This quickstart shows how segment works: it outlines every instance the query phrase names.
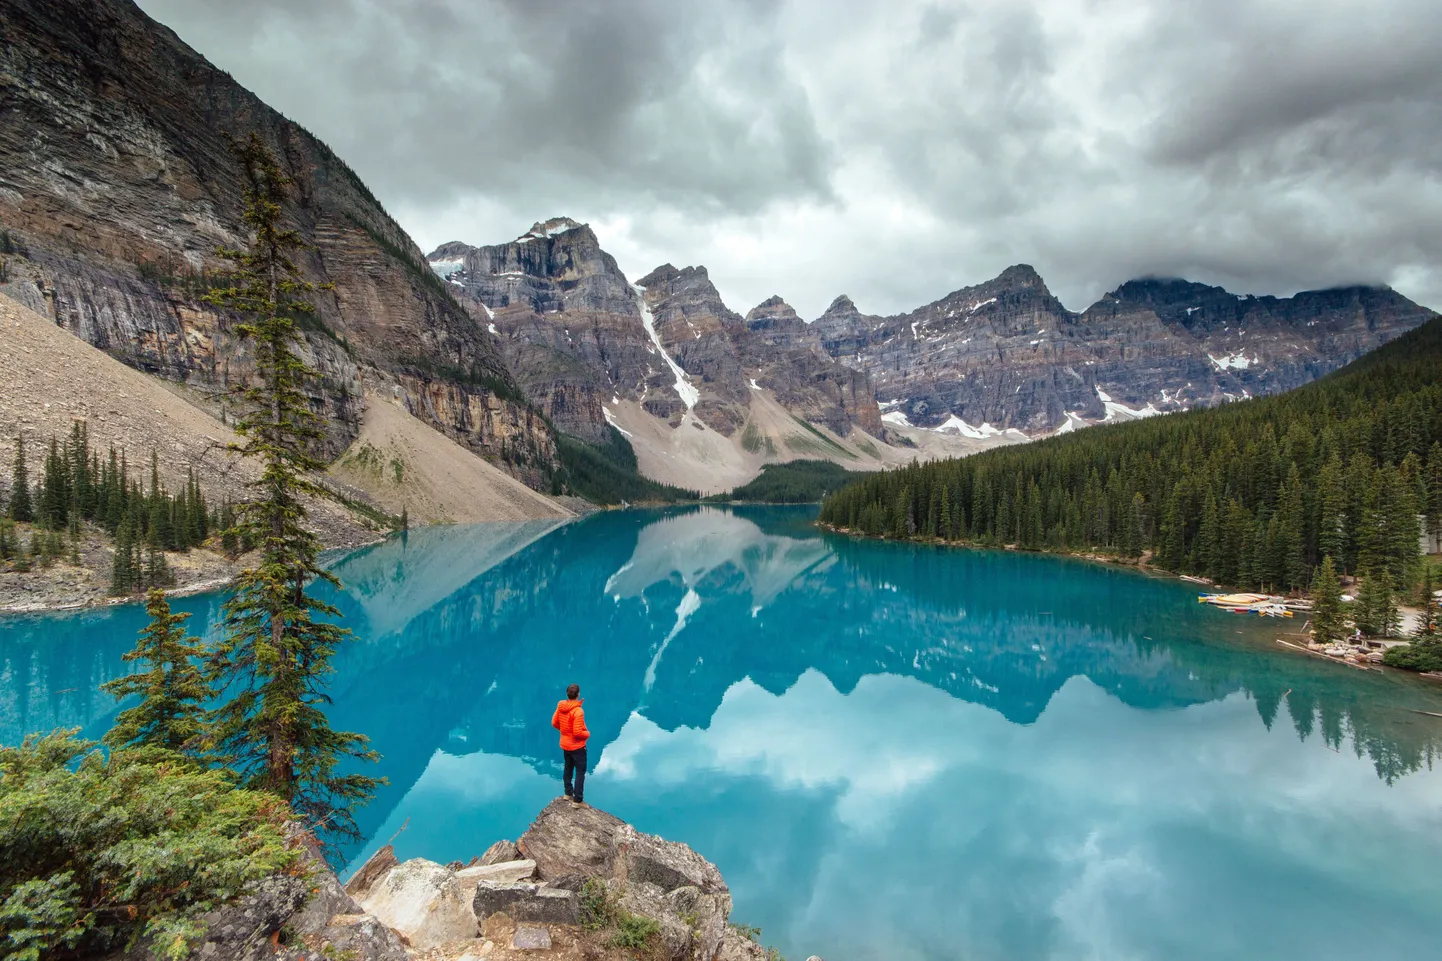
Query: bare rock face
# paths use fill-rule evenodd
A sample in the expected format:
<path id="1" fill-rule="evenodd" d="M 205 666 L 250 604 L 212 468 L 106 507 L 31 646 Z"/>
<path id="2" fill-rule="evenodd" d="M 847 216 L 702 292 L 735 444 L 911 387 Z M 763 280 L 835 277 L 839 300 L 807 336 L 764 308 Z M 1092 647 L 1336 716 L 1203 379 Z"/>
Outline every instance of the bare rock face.
<path id="1" fill-rule="evenodd" d="M 878 397 L 916 426 L 938 426 L 956 417 L 974 427 L 1016 428 L 1034 433 L 1054 429 L 1075 418 L 1093 421 L 1124 419 L 1288 390 L 1331 371 L 1424 322 L 1433 314 L 1386 288 L 1357 287 L 1300 293 L 1291 298 L 1239 297 L 1219 288 L 1177 280 L 1139 280 L 1124 284 L 1079 315 L 1066 310 L 1029 265 L 1015 265 L 987 283 L 961 289 L 910 313 L 892 317 L 864 316 L 848 298 L 839 297 L 813 325 L 829 355 L 869 375 Z"/>
<path id="2" fill-rule="evenodd" d="M 727 889 L 718 869 L 686 845 L 636 831 L 632 826 L 624 824 L 611 838 L 608 861 L 611 876 L 622 882 L 654 884 L 667 893 L 683 887 L 690 887 L 707 894 L 725 893 Z"/>
<path id="3" fill-rule="evenodd" d="M 536 862 L 525 859 L 515 861 L 469 867 L 460 867 L 458 861 L 453 869 L 464 887 L 471 888 L 483 881 L 500 882 L 504 883 L 523 881 L 535 876 Z"/>
<path id="4" fill-rule="evenodd" d="M 494 843 L 480 856 L 474 860 L 470 866 L 485 866 L 509 862 L 520 859 L 520 851 L 513 842 L 502 840 Z"/>
<path id="5" fill-rule="evenodd" d="M 325 863 L 318 848 L 306 840 L 306 860 L 310 868 L 309 883 L 310 894 L 301 907 L 282 926 L 299 943 L 288 946 L 289 957 L 301 961 L 317 951 L 323 956 L 349 957 L 354 961 L 407 961 L 409 956 L 397 933 L 380 922 L 375 916 L 365 913 Z"/>
<path id="6" fill-rule="evenodd" d="M 507 461 L 512 472 L 536 483 L 551 469 L 555 448 L 541 419 L 523 414 L 495 338 L 466 313 L 428 268 L 419 250 L 342 160 L 305 130 L 282 117 L 126 0 L 53 0 L 39 4 L 4 1 L 5 40 L 0 54 L 0 221 L 24 246 L 23 267 L 39 276 L 47 313 L 60 325 L 136 368 L 219 393 L 244 382 L 252 367 L 250 348 L 235 333 L 236 319 L 200 300 L 224 267 L 214 248 L 243 244 L 240 175 L 229 153 L 224 133 L 258 133 L 270 146 L 295 187 L 284 217 L 309 246 L 297 259 L 308 279 L 334 287 L 315 294 L 316 314 L 304 324 L 307 359 L 323 374 L 311 402 L 329 421 L 322 452 L 337 454 L 357 433 L 362 382 L 372 378 L 397 387 L 411 410 L 493 460 Z M 481 425 L 466 413 L 492 406 L 513 410 Z"/>
<path id="7" fill-rule="evenodd" d="M 761 945 L 733 928 L 729 928 L 724 934 L 715 961 L 767 961 L 767 950 Z"/>
<path id="8" fill-rule="evenodd" d="M 631 286 L 589 227 L 563 217 L 534 225 L 529 232 L 506 244 L 478 248 L 456 242 L 441 245 L 427 257 L 432 269 L 454 289 L 477 320 L 497 329 L 508 363 L 527 396 L 564 430 L 594 442 L 606 439 L 604 405 L 613 399 L 637 400 L 652 414 L 677 426 L 687 406 L 674 387 L 676 376 L 661 351 L 679 364 L 699 394 L 695 415 L 711 428 L 730 436 L 748 418 L 751 384 L 759 381 L 796 415 L 846 435 L 852 422 L 879 431 L 880 417 L 865 375 L 835 362 L 806 324 L 777 297 L 753 323 L 727 308 L 703 267 L 661 266 Z"/>
<path id="9" fill-rule="evenodd" d="M 611 255 L 602 250 L 591 228 L 564 217 L 535 224 L 529 232 L 509 243 L 476 248 L 459 242 L 446 243 L 428 255 L 429 266 L 466 305 L 477 322 L 497 331 L 507 360 L 524 394 L 565 431 L 595 442 L 605 439 L 607 431 L 601 404 L 618 393 L 631 397 L 644 392 L 651 379 L 658 390 L 665 386 L 666 365 L 658 358 L 641 321 L 638 292 L 633 290 Z"/>
<path id="10" fill-rule="evenodd" d="M 478 932 L 475 915 L 454 872 L 439 864 L 418 858 L 404 862 L 389 871 L 375 886 L 361 903 L 361 907 L 383 924 L 401 934 L 414 950 L 428 950 L 450 941 L 474 938 Z"/>
<path id="11" fill-rule="evenodd" d="M 400 863 L 395 855 L 393 845 L 386 844 L 373 854 L 353 875 L 345 886 L 345 892 L 353 898 L 363 899 L 386 874 Z"/>
<path id="12" fill-rule="evenodd" d="M 475 919 L 480 923 L 496 913 L 504 913 L 514 921 L 551 924 L 576 924 L 580 922 L 578 893 L 574 891 L 524 882 L 481 881 L 476 889 L 472 904 Z"/>
<path id="13" fill-rule="evenodd" d="M 830 358 L 822 342 L 821 331 L 801 320 L 792 307 L 776 295 L 746 314 L 744 334 L 736 338 L 744 367 L 757 373 L 752 379 L 760 386 L 771 390 L 784 407 L 808 420 L 825 426 L 844 437 L 854 423 L 873 435 L 880 435 L 883 428 L 869 377 Z"/>

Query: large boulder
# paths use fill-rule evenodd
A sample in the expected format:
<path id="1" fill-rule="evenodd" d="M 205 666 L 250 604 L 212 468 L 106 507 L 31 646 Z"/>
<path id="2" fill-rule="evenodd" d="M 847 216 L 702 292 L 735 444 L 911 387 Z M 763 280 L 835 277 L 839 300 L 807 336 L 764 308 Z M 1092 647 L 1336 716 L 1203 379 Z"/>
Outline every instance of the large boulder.
<path id="1" fill-rule="evenodd" d="M 546 806 L 516 844 L 523 857 L 536 861 L 538 877 L 548 881 L 567 875 L 608 876 L 613 838 L 626 825 L 621 820 L 594 807 L 577 805 L 566 799 L 557 799 Z"/>
<path id="2" fill-rule="evenodd" d="M 274 875 L 262 879 L 251 886 L 244 896 L 204 916 L 206 931 L 203 942 L 192 950 L 190 957 L 199 961 L 259 961 L 272 955 L 269 940 L 304 904 L 310 891 L 303 878 L 286 875 Z M 138 958 L 161 957 L 159 951 L 152 953 L 149 945 L 142 945 L 131 956 Z"/>
<path id="3" fill-rule="evenodd" d="M 479 923 L 496 914 L 503 913 L 515 921 L 556 924 L 579 924 L 579 899 L 576 892 L 524 882 L 504 882 L 482 881 L 477 886 L 472 903 L 473 916 Z"/>
<path id="4" fill-rule="evenodd" d="M 477 931 L 477 921 L 456 874 L 440 864 L 423 859 L 413 859 L 392 867 L 361 902 L 361 907 L 404 937 L 412 949 L 425 951 L 451 941 L 475 938 Z"/>

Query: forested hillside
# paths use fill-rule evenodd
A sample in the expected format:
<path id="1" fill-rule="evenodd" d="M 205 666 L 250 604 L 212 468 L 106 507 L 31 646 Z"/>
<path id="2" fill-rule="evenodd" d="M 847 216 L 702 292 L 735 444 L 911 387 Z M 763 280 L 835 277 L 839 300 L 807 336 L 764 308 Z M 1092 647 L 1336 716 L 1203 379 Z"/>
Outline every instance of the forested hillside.
<path id="1" fill-rule="evenodd" d="M 1227 584 L 1278 589 L 1303 588 L 1325 555 L 1343 572 L 1385 571 L 1394 585 L 1412 584 L 1418 573 L 1419 514 L 1434 533 L 1442 526 L 1442 320 L 1436 319 L 1326 378 L 1284 395 L 1113 426 L 1097 427 L 1036 443 L 891 471 L 859 481 L 826 499 L 820 514 L 822 523 L 871 535 L 901 538 L 936 538 L 1039 549 L 1092 549 L 1134 556 L 1151 550 L 1154 564 L 1173 571 L 1203 575 Z"/>

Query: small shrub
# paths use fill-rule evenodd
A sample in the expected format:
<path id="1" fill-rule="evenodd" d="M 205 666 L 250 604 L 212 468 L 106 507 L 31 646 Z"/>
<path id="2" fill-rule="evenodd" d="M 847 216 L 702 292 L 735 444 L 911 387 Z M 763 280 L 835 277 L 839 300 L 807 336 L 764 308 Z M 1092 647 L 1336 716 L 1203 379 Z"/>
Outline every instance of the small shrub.
<path id="1" fill-rule="evenodd" d="M 207 911 L 239 895 L 248 883 L 294 865 L 296 855 L 285 846 L 283 829 L 290 810 L 271 795 L 236 788 L 229 773 L 201 767 L 179 755 L 151 748 L 112 751 L 108 758 L 68 730 L 30 736 L 18 747 L 0 747 L 0 942 L 6 943 L 5 961 L 35 961 L 109 954 L 147 937 L 161 956 L 182 958 L 205 931 L 199 918 Z"/>
<path id="2" fill-rule="evenodd" d="M 1442 672 L 1442 640 L 1434 638 L 1417 639 L 1409 644 L 1392 646 L 1384 653 L 1384 664 L 1391 667 L 1421 672 Z"/>
<path id="3" fill-rule="evenodd" d="M 660 931 L 659 923 L 652 919 L 620 911 L 616 926 L 616 931 L 608 941 L 609 946 L 620 949 L 633 950 L 645 947 L 651 939 L 658 936 Z"/>
<path id="4" fill-rule="evenodd" d="M 762 929 L 758 926 L 738 924 L 732 924 L 731 927 L 740 935 L 756 943 L 760 943 Z"/>
<path id="5" fill-rule="evenodd" d="M 580 918 L 583 929 L 594 932 L 611 932 L 604 942 L 607 947 L 625 950 L 639 950 L 651 945 L 659 935 L 660 929 L 659 923 L 652 919 L 633 914 L 621 907 L 614 895 L 600 879 L 592 878 L 584 882 L 579 895 Z"/>
<path id="6" fill-rule="evenodd" d="M 611 897 L 603 882 L 592 877 L 584 882 L 579 895 L 579 909 L 581 924 L 584 929 L 594 931 L 603 929 L 612 923 L 615 907 Z"/>

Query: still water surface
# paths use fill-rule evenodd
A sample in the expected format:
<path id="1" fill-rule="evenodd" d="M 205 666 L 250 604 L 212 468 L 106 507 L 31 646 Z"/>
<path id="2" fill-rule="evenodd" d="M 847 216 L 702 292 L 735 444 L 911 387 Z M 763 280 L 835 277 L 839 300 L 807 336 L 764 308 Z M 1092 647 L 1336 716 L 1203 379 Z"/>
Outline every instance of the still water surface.
<path id="1" fill-rule="evenodd" d="M 812 530 L 812 509 L 704 509 L 608 513 L 560 527 L 545 522 L 418 530 L 335 561 L 346 591 L 334 598 L 358 639 L 338 658 L 333 723 L 370 735 L 390 783 L 359 818 L 369 840 L 347 852 L 354 865 L 395 834 L 398 856 L 467 860 L 498 838 L 515 838 L 558 789 L 560 757 L 549 714 L 569 681 L 582 685 L 592 737 L 588 800 L 649 831 L 689 843 L 719 865 L 735 896 L 734 921 L 756 925 L 786 956 L 849 959 L 1412 959 L 1436 956 L 1442 912 L 1442 773 L 1432 768 L 1442 729 L 1442 690 L 1409 676 L 1358 672 L 1277 649 L 1278 628 L 1201 607 L 1186 584 L 1059 558 L 851 541 Z M 144 611 L 131 605 L 102 612 L 0 620 L 0 742 L 13 743 L 27 731 L 78 724 L 93 738 L 107 729 L 116 706 L 95 689 L 120 671 Z M 181 600 L 196 632 L 215 624 L 219 597 Z"/>

